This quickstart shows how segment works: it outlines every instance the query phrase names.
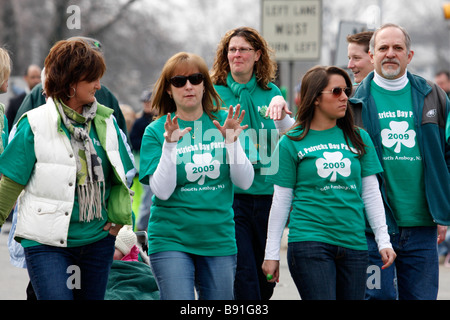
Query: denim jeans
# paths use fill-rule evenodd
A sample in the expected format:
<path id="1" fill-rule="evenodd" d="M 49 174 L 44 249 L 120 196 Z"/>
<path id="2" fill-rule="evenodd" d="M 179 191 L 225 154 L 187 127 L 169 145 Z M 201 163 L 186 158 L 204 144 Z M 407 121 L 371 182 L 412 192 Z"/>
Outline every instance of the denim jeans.
<path id="1" fill-rule="evenodd" d="M 233 203 L 236 239 L 238 249 L 235 288 L 235 296 L 236 300 L 268 300 L 272 296 L 275 284 L 267 282 L 266 278 L 262 271 L 262 264 L 264 260 L 265 248 L 267 233 L 268 221 L 272 200 L 272 196 L 256 196 L 239 194 L 235 194 L 235 198 Z"/>
<path id="2" fill-rule="evenodd" d="M 25 255 L 29 277 L 38 300 L 100 300 L 104 299 L 110 268 L 113 260 L 115 236 L 109 235 L 108 236 L 94 243 L 88 245 L 77 247 L 58 247 L 43 245 L 34 246 L 25 248 Z"/>
<path id="3" fill-rule="evenodd" d="M 367 271 L 368 278 L 367 280 L 366 295 L 365 300 L 397 300 L 397 278 L 396 274 L 395 263 L 386 269 L 381 269 L 383 263 L 379 254 L 378 247 L 373 234 L 371 233 L 366 233 L 367 242 L 369 251 L 369 267 Z M 392 236 L 391 238 L 391 244 L 392 242 Z"/>
<path id="4" fill-rule="evenodd" d="M 303 300 L 363 300 L 364 298 L 366 279 L 366 273 L 368 262 L 368 252 L 364 250 L 354 250 L 333 245 L 321 242 L 310 241 L 289 243 L 287 256 L 289 270 L 300 295 Z"/>
<path id="5" fill-rule="evenodd" d="M 367 290 L 366 299 L 394 299 L 398 297 L 399 300 L 433 300 L 437 299 L 439 280 L 439 265 L 437 247 L 437 227 L 401 227 L 398 234 L 391 236 L 391 242 L 397 255 L 396 259 L 391 267 L 385 270 L 381 270 L 381 290 L 374 289 Z M 367 237 L 371 250 L 371 265 L 379 264 L 380 257 L 377 248 L 373 246 L 373 237 Z M 392 293 L 395 274 L 397 277 L 397 293 Z M 396 270 L 383 274 L 383 272 L 392 268 Z M 388 291 L 383 287 L 388 286 Z"/>
<path id="6" fill-rule="evenodd" d="M 176 251 L 168 251 L 155 253 L 150 255 L 150 265 L 160 291 L 160 300 L 195 300 L 195 288 L 198 294 L 199 300 L 233 300 L 233 284 L 235 275 L 236 263 L 236 255 L 226 256 L 202 256 Z"/>

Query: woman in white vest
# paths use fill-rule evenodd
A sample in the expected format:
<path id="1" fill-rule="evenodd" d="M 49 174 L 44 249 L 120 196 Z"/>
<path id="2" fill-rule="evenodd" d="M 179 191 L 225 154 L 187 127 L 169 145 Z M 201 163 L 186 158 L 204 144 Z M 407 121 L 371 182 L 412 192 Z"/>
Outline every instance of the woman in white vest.
<path id="1" fill-rule="evenodd" d="M 127 186 L 125 174 L 133 165 L 122 139 L 111 109 L 97 103 L 94 94 L 100 87 L 100 80 L 106 69 L 103 56 L 81 39 L 59 41 L 54 45 L 45 61 L 45 92 L 48 98 L 47 103 L 26 113 L 18 122 L 16 134 L 0 158 L 0 171 L 4 176 L 0 183 L 0 226 L 17 199 L 18 205 L 18 217 L 15 238 L 24 247 L 27 267 L 32 285 L 38 299 L 103 299 L 105 292 L 110 267 L 113 259 L 115 238 L 122 225 L 132 224 L 130 191 Z"/>

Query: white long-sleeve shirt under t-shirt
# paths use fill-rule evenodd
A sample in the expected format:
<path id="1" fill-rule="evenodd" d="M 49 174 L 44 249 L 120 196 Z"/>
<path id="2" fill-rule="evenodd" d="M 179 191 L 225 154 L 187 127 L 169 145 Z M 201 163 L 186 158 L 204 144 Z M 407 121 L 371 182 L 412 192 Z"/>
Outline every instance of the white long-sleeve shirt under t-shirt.
<path id="1" fill-rule="evenodd" d="M 160 161 L 153 175 L 149 176 L 150 186 L 153 193 L 159 198 L 166 201 L 172 194 L 176 187 L 177 174 L 176 165 L 176 150 L 177 142 L 168 142 L 164 141 L 162 149 L 162 153 Z M 227 160 L 230 166 L 230 177 L 233 184 L 242 189 L 247 189 L 251 186 L 254 176 L 254 170 L 241 145 L 238 138 L 234 143 L 225 144 L 225 148 L 227 153 Z"/>
<path id="2" fill-rule="evenodd" d="M 269 219 L 268 231 L 266 245 L 265 256 L 265 260 L 280 260 L 280 247 L 282 234 L 288 218 L 293 198 L 293 189 L 274 185 L 274 194 Z M 377 179 L 375 175 L 362 177 L 362 198 L 365 206 L 367 218 L 375 236 L 379 251 L 385 248 L 392 248 L 386 224 L 384 208 L 379 188 Z"/>

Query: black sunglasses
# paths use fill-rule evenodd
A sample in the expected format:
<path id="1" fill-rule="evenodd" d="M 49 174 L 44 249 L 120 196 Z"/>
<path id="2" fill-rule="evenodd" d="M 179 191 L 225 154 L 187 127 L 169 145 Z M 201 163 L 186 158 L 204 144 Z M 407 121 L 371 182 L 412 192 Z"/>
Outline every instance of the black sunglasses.
<path id="1" fill-rule="evenodd" d="M 329 91 L 323 91 L 320 93 L 331 93 L 336 97 L 340 97 L 343 91 L 344 91 L 348 98 L 350 96 L 352 89 L 348 87 L 343 88 L 339 87 L 336 87 Z"/>
<path id="2" fill-rule="evenodd" d="M 203 74 L 201 73 L 197 73 L 187 76 L 180 76 L 180 75 L 170 78 L 170 83 L 175 87 L 180 88 L 186 85 L 187 79 L 193 85 L 198 85 L 203 82 L 204 78 Z"/>

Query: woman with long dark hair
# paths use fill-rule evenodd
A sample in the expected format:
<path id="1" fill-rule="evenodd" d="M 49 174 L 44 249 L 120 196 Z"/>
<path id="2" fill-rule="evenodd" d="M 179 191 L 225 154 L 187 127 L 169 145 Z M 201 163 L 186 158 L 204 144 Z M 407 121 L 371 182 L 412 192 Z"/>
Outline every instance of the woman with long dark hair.
<path id="1" fill-rule="evenodd" d="M 354 126 L 352 113 L 348 106 L 348 98 L 351 93 L 351 82 L 347 73 L 340 68 L 318 66 L 309 70 L 303 78 L 301 88 L 301 100 L 294 126 L 280 140 L 276 150 L 280 163 L 278 171 L 268 176 L 267 180 L 274 183 L 275 192 L 269 220 L 269 227 L 263 271 L 271 281 L 277 281 L 279 277 L 279 251 L 282 232 L 289 215 L 288 262 L 290 271 L 302 299 L 364 299 L 368 262 L 368 251 L 365 233 L 365 214 L 376 236 L 384 267 L 390 266 L 395 258 L 395 254 L 390 243 L 385 221 L 384 208 L 375 174 L 382 170 L 372 143 L 367 133 L 363 130 Z"/>

